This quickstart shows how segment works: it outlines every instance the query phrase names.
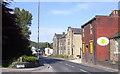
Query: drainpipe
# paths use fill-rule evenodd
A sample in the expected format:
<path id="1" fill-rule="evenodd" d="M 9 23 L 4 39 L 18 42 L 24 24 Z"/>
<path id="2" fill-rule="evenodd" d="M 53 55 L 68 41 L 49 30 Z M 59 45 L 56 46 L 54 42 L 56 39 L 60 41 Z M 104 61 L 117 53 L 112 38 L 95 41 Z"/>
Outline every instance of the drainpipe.
<path id="1" fill-rule="evenodd" d="M 95 28 L 96 24 L 95 22 L 94 28 L 94 32 L 93 30 L 94 34 L 93 32 L 94 36 L 94 42 L 93 40 L 94 44 L 94 63 L 96 66 L 96 49 L 97 41 L 95 33 L 96 35 L 95 31 L 96 33 L 96 26 Z M 95 19 L 96 21 L 96 18 Z"/>

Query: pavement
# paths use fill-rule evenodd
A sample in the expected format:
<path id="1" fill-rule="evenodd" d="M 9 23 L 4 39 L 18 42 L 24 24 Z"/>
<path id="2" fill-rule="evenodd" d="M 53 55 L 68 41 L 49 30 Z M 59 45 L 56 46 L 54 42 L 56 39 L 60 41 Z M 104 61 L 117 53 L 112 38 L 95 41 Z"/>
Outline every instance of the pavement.
<path id="1" fill-rule="evenodd" d="M 119 70 L 118 69 L 114 69 L 100 65 L 97 64 L 97 65 L 85 63 L 82 63 L 81 59 L 77 59 L 73 60 L 68 60 L 75 63 L 77 63 L 88 66 L 94 67 L 107 70 L 107 71 L 114 72 L 118 72 Z"/>
<path id="2" fill-rule="evenodd" d="M 34 68 L 23 68 L 19 69 L 11 68 L 0 68 L 0 71 L 5 72 L 29 72 L 39 70 L 41 70 L 47 67 L 47 64 L 46 66 L 42 66 Z"/>
<path id="3" fill-rule="evenodd" d="M 43 70 L 46 68 L 49 68 L 49 64 L 43 64 L 45 65 L 33 68 L 0 68 L 0 73 L 5 72 L 31 72 Z"/>

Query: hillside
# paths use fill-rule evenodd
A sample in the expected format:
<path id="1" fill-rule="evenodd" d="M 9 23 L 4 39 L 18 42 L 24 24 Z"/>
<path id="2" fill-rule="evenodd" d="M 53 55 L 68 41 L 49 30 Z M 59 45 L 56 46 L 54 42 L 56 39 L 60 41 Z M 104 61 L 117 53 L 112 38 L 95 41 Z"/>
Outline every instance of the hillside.
<path id="1" fill-rule="evenodd" d="M 51 43 L 45 42 L 41 42 L 39 43 L 40 49 L 43 49 L 47 47 L 52 48 L 53 48 L 53 44 Z M 33 41 L 30 41 L 32 47 L 33 46 L 37 48 L 38 44 L 37 46 L 38 43 Z"/>

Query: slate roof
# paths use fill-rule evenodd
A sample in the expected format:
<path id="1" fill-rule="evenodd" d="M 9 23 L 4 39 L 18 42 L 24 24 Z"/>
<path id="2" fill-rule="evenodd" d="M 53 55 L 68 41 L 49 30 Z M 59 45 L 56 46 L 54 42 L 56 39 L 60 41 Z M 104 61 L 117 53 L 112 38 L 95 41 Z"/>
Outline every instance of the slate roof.
<path id="1" fill-rule="evenodd" d="M 66 36 L 66 34 L 64 34 L 64 36 L 63 34 L 61 38 L 65 38 Z"/>
<path id="2" fill-rule="evenodd" d="M 76 34 L 82 34 L 82 29 L 78 28 L 71 28 L 73 33 Z"/>
<path id="3" fill-rule="evenodd" d="M 62 34 L 56 34 L 55 35 L 57 38 L 61 38 L 62 36 Z"/>
<path id="4" fill-rule="evenodd" d="M 116 38 L 120 38 L 120 32 L 117 32 L 117 33 L 110 37 L 110 39 Z"/>

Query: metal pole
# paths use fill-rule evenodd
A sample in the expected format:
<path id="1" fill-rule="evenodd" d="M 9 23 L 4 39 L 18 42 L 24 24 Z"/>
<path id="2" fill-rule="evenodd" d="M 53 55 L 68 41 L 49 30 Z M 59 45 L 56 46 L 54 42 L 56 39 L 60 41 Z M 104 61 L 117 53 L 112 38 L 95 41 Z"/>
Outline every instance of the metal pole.
<path id="1" fill-rule="evenodd" d="M 48 41 L 47 43 L 47 49 L 48 47 Z"/>
<path id="2" fill-rule="evenodd" d="M 40 16 L 40 0 L 38 0 L 38 59 L 39 57 L 39 28 Z"/>

